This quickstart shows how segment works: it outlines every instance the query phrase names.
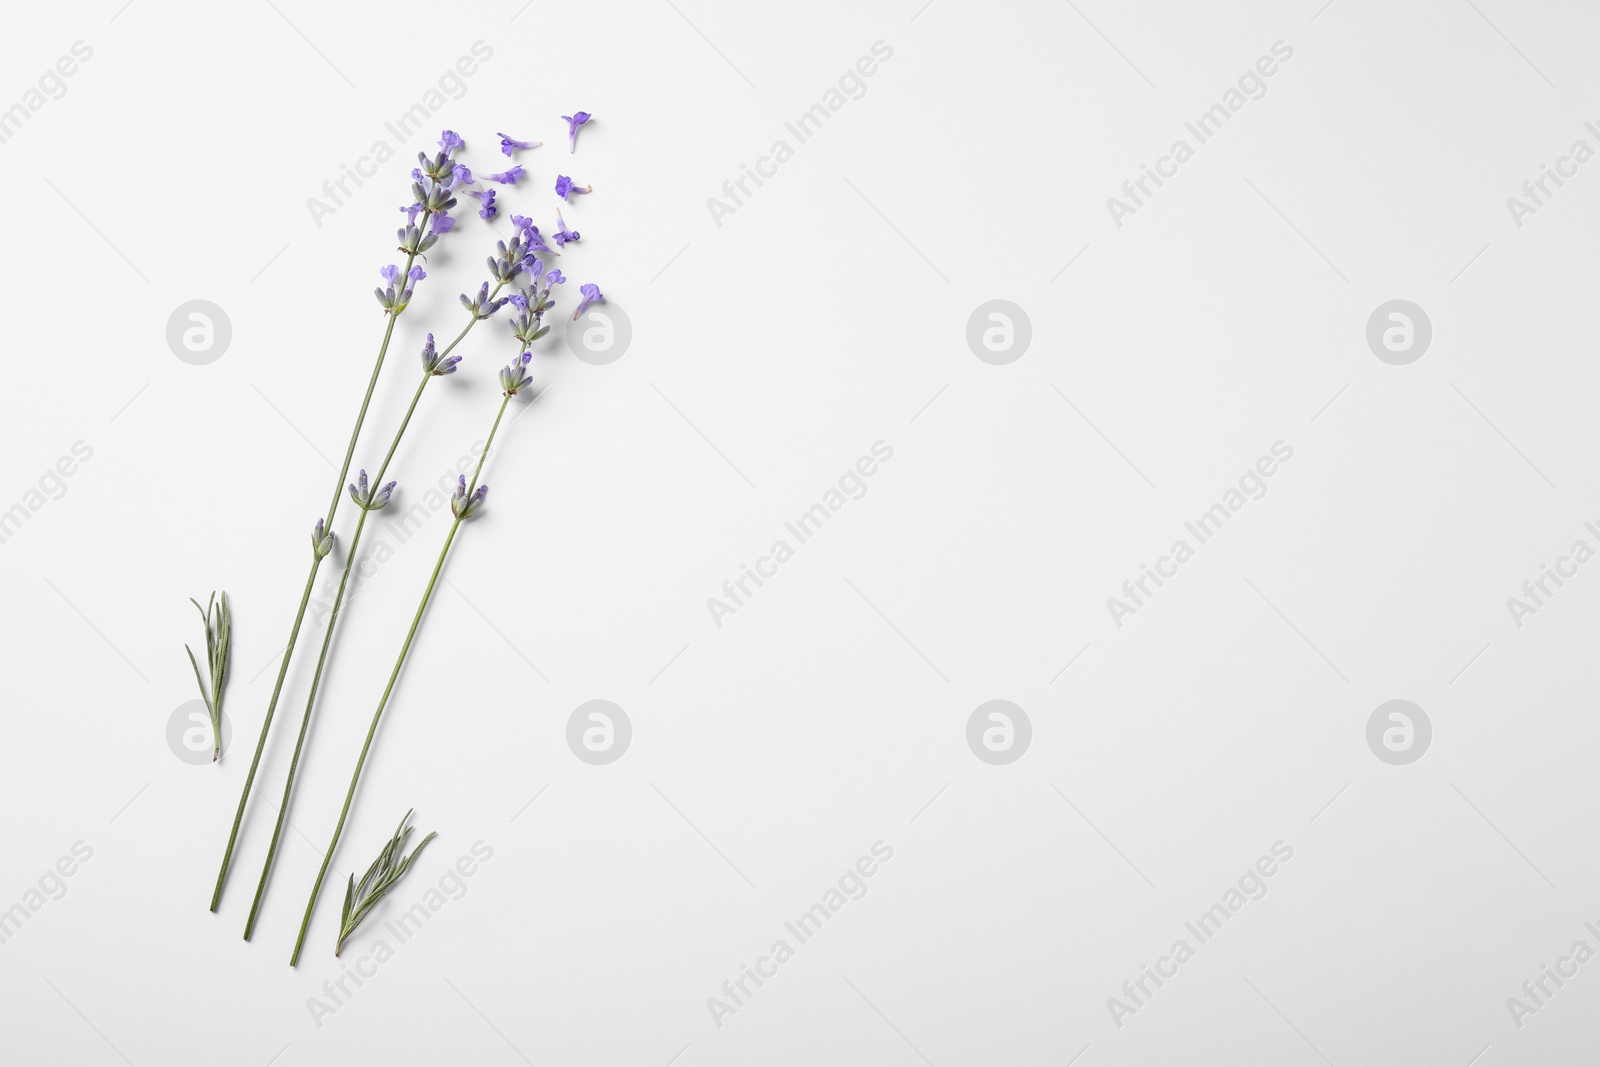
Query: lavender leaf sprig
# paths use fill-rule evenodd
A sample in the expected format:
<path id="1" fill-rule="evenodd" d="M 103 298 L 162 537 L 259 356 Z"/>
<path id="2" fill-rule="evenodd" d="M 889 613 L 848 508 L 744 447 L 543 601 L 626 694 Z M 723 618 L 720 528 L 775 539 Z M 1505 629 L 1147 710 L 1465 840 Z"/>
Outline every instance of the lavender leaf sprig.
<path id="1" fill-rule="evenodd" d="M 191 602 L 201 614 L 205 632 L 210 685 L 209 692 L 197 664 L 194 652 L 185 645 L 202 697 L 210 718 L 214 743 L 213 762 L 219 761 L 222 740 L 221 719 L 223 707 L 223 696 L 230 656 L 231 615 L 226 591 L 222 591 L 219 604 L 215 592 L 204 609 L 191 597 Z"/>
<path id="2" fill-rule="evenodd" d="M 341 917 L 341 924 L 334 955 L 339 956 L 345 943 L 371 911 L 404 875 L 436 834 L 430 831 L 409 855 L 404 854 L 405 843 L 413 829 L 407 825 L 413 812 L 409 809 L 394 833 L 376 859 L 357 884 L 353 874 L 349 877 Z"/>

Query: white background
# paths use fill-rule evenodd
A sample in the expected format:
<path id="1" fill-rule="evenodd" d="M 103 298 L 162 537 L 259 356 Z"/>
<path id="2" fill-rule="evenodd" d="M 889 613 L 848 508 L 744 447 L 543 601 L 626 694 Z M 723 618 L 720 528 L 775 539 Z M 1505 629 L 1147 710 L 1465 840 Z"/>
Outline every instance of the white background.
<path id="1" fill-rule="evenodd" d="M 336 1064 L 381 1054 L 408 1063 L 746 1064 L 1574 1064 L 1594 1045 L 1600 962 L 1589 963 L 1519 1028 L 1505 1002 L 1600 920 L 1593 712 L 1600 575 L 1589 565 L 1518 628 L 1505 603 L 1596 521 L 1593 344 L 1600 164 L 1590 164 L 1518 228 L 1505 202 L 1600 119 L 1593 8 L 1487 0 L 1182 3 L 737 3 L 217 4 L 108 1 L 13 10 L 0 50 L 0 109 L 17 102 L 79 40 L 94 54 L 0 149 L 9 191 L 0 268 L 7 327 L 0 502 L 31 513 L 0 549 L 5 664 L 0 910 L 22 902 L 77 841 L 94 854 L 0 949 L 0 1020 L 8 1062 Z M 339 884 L 328 886 L 299 969 L 284 964 L 368 719 L 448 523 L 437 516 L 363 584 L 343 618 L 256 938 L 239 940 L 322 635 L 309 625 L 292 666 L 220 914 L 205 907 L 325 504 L 384 322 L 369 292 L 388 261 L 412 157 L 448 125 L 479 172 L 501 167 L 494 131 L 545 141 L 503 203 L 550 228 L 558 172 L 596 189 L 573 205 L 560 320 L 590 280 L 632 319 L 632 347 L 609 367 L 579 363 L 554 334 L 536 349 L 541 399 L 503 433 L 486 513 L 462 532 L 382 730 L 335 867 L 363 868 L 406 807 L 438 838 L 344 955 L 352 966 L 480 840 L 494 856 L 330 1016 Z M 410 391 L 422 330 L 454 335 L 496 231 L 465 209 L 401 324 L 355 463 L 375 468 Z M 487 429 L 510 340 L 498 321 L 469 335 L 462 372 L 430 391 L 394 462 L 407 506 Z M 219 766 L 186 764 L 167 748 L 168 717 L 197 694 L 182 647 L 201 636 L 189 598 L 219 587 L 236 605 L 231 747 Z M 1114 626 L 1105 602 L 1281 439 L 1294 457 L 1136 616 Z M 715 626 L 705 605 L 880 439 L 894 458 L 736 614 Z M 1294 56 L 1142 209 L 1115 226 L 1105 204 L 1280 40 Z M 1279 840 L 1294 858 L 1136 1014 L 1115 1024 L 1107 1004 Z M 738 1012 L 715 1023 L 707 1004 L 879 840 L 894 858 Z M 395 158 L 318 226 L 306 206 L 481 39 L 494 53 Z M 720 227 L 706 206 L 880 40 L 894 55 Z M 619 762 L 590 767 L 566 747 L 568 715 L 592 698 L 622 705 L 635 735 Z M 1367 349 L 1368 315 L 1397 297 L 1424 307 L 1435 335 L 1422 360 L 1391 367 Z M 1397 697 L 1424 707 L 1435 734 L 1420 762 L 1391 767 L 1366 746 L 1367 717 Z M 964 740 L 972 709 L 1001 697 L 1026 709 L 1032 746 L 1009 767 L 981 763 Z M 1008 367 L 980 362 L 964 340 L 972 310 L 995 297 L 1026 309 L 1033 343 Z M 226 310 L 232 345 L 207 367 L 180 362 L 165 342 L 168 315 L 193 298 Z M 36 511 L 28 492 L 80 440 L 94 454 Z M 595 114 L 568 156 L 561 114 Z"/>

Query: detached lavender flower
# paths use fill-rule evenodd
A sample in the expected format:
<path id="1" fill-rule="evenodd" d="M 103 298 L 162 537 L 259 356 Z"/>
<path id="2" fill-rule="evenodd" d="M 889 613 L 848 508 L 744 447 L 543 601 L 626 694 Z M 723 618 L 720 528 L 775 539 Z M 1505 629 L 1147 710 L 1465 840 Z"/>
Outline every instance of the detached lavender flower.
<path id="1" fill-rule="evenodd" d="M 525 371 L 532 358 L 531 352 L 524 352 L 520 357 L 500 371 L 500 383 L 506 397 L 514 396 L 532 381 Z"/>
<path id="2" fill-rule="evenodd" d="M 487 485 L 480 485 L 469 497 L 465 477 L 461 476 L 458 481 L 458 485 L 451 499 L 452 514 L 458 519 L 467 519 L 476 514 L 487 494 Z"/>
<path id="3" fill-rule="evenodd" d="M 472 196 L 480 200 L 482 206 L 478 212 L 479 216 L 485 219 L 493 219 L 498 213 L 496 202 L 496 191 L 490 187 L 481 191 L 468 190 L 467 195 Z"/>
<path id="4" fill-rule="evenodd" d="M 496 133 L 501 139 L 501 151 L 507 158 L 512 157 L 515 150 L 536 148 L 541 146 L 543 142 L 534 142 L 517 140 L 503 133 Z"/>
<path id="5" fill-rule="evenodd" d="M 590 121 L 592 114 L 578 110 L 571 116 L 561 116 L 569 125 L 569 140 L 570 144 L 569 153 L 575 152 L 575 149 L 578 127 Z"/>
<path id="6" fill-rule="evenodd" d="M 367 474 L 363 468 L 360 472 L 356 483 L 351 483 L 348 487 L 349 494 L 357 506 L 367 511 L 373 511 L 381 509 L 388 503 L 397 483 L 392 481 L 375 490 L 369 486 Z"/>
<path id="7" fill-rule="evenodd" d="M 560 253 L 548 247 L 544 242 L 539 229 L 531 219 L 523 216 L 513 215 L 511 220 L 513 224 L 519 231 L 523 241 L 528 246 L 530 259 L 533 252 L 544 252 L 557 257 Z"/>
<path id="8" fill-rule="evenodd" d="M 551 285 L 564 283 L 566 280 L 559 269 L 552 269 L 546 276 L 546 281 Z"/>
<path id="9" fill-rule="evenodd" d="M 574 193 L 587 194 L 592 192 L 592 186 L 586 185 L 582 187 L 577 187 L 569 176 L 559 175 L 555 184 L 555 192 L 566 202 L 569 198 L 569 194 Z"/>
<path id="10" fill-rule="evenodd" d="M 325 521 L 319 517 L 313 529 L 311 540 L 315 559 L 319 560 L 325 557 L 332 551 L 335 541 L 335 536 L 333 532 L 326 530 Z"/>
<path id="11" fill-rule="evenodd" d="M 559 247 L 563 247 L 568 243 L 577 242 L 580 238 L 580 233 L 576 231 L 569 231 L 565 226 L 561 213 L 557 209 L 558 229 L 551 237 Z"/>
<path id="12" fill-rule="evenodd" d="M 442 376 L 454 373 L 462 357 L 458 356 L 450 356 L 441 358 L 436 349 L 433 333 L 429 333 L 421 353 L 421 357 L 424 373 L 436 376 Z"/>
<path id="13" fill-rule="evenodd" d="M 519 165 L 515 165 L 504 172 L 483 175 L 486 179 L 502 184 L 515 186 L 525 174 L 524 168 Z"/>
<path id="14" fill-rule="evenodd" d="M 591 303 L 605 303 L 605 298 L 595 283 L 585 283 L 579 287 L 583 297 L 573 316 L 574 321 L 584 312 Z"/>

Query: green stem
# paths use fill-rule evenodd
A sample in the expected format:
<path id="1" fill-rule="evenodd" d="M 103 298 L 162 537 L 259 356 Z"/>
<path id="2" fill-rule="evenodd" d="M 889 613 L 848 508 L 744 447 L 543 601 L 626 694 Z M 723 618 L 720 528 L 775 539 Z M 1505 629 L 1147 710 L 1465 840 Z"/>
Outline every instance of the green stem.
<path id="1" fill-rule="evenodd" d="M 280 667 L 252 761 L 240 798 L 217 879 L 209 911 L 217 911 L 229 869 L 237 837 L 282 689 L 322 558 L 313 553 L 313 560 Z M 330 505 L 326 512 L 325 529 L 331 532 L 335 513 L 342 495 L 358 437 L 363 425 L 386 355 L 399 313 L 391 313 L 377 357 L 347 447 L 342 466 L 337 477 Z M 407 276 L 418 254 L 414 252 L 408 255 L 402 276 Z"/>
<path id="2" fill-rule="evenodd" d="M 334 831 L 309 898 L 290 962 L 291 967 L 296 966 L 319 894 L 344 827 L 362 771 L 384 711 L 406 659 L 462 519 L 458 516 L 452 524 L 374 714 L 362 748 Z M 478 486 L 478 480 L 511 396 L 507 394 L 503 399 L 475 470 L 467 495 L 469 499 Z"/>
<path id="3" fill-rule="evenodd" d="M 328 622 L 306 704 L 268 852 L 264 863 L 243 936 L 247 942 L 251 938 L 290 805 L 297 770 L 334 632 L 351 573 L 356 563 L 363 530 L 370 512 L 364 510 L 346 552 L 346 561 Z M 375 488 L 382 485 L 384 477 L 413 416 L 424 389 L 434 375 L 425 371 L 372 484 Z M 475 315 L 438 357 L 442 362 L 479 320 Z M 506 283 L 502 281 L 495 291 L 495 296 Z"/>

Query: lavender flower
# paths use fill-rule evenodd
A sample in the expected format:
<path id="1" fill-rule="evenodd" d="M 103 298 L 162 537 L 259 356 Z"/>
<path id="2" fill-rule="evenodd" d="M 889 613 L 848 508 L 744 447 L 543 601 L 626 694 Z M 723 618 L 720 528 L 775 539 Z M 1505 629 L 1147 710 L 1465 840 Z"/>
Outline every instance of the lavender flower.
<path id="1" fill-rule="evenodd" d="M 460 299 L 463 305 L 474 315 L 475 319 L 488 319 L 507 302 L 507 298 L 490 299 L 488 283 L 484 281 L 476 298 L 470 298 L 465 294 L 460 294 Z"/>
<path id="2" fill-rule="evenodd" d="M 399 244 L 399 250 L 410 255 L 421 255 L 436 244 L 440 236 L 448 227 L 441 229 L 434 227 L 432 232 L 425 235 L 419 226 L 413 223 L 396 231 Z M 447 216 L 434 216 L 438 218 Z"/>
<path id="3" fill-rule="evenodd" d="M 433 334 L 429 333 L 421 354 L 423 369 L 426 374 L 437 376 L 442 376 L 454 373 L 462 357 L 458 356 L 449 356 L 442 359 L 436 349 Z"/>
<path id="4" fill-rule="evenodd" d="M 356 505 L 367 511 L 373 511 L 381 509 L 388 503 L 397 483 L 392 481 L 374 491 L 369 485 L 367 474 L 364 469 L 359 472 L 358 481 L 348 486 L 349 494 Z"/>
<path id="5" fill-rule="evenodd" d="M 529 247 L 529 257 L 534 252 L 545 252 L 551 255 L 561 255 L 557 251 L 550 249 L 544 242 L 538 227 L 533 223 L 531 219 L 523 216 L 513 215 L 511 221 L 518 230 L 524 242 Z"/>
<path id="6" fill-rule="evenodd" d="M 459 477 L 457 487 L 451 499 L 451 508 L 454 516 L 463 520 L 471 517 L 477 512 L 487 494 L 488 485 L 481 485 L 469 496 L 467 490 L 465 475 Z"/>
<path id="7" fill-rule="evenodd" d="M 552 269 L 546 276 L 547 283 L 552 285 L 565 283 L 566 279 L 559 269 Z"/>
<path id="8" fill-rule="evenodd" d="M 525 174 L 524 168 L 519 165 L 514 165 L 506 171 L 498 173 L 492 173 L 484 175 L 486 179 L 502 184 L 515 186 Z"/>
<path id="9" fill-rule="evenodd" d="M 475 184 L 474 178 L 470 169 L 464 165 L 456 164 L 452 168 L 450 181 L 447 183 L 452 190 L 459 186 L 463 186 Z"/>
<path id="10" fill-rule="evenodd" d="M 531 361 L 531 352 L 525 352 L 509 365 L 500 371 L 500 383 L 506 397 L 514 396 L 523 388 L 531 383 L 531 377 L 526 374 L 526 368 Z"/>
<path id="11" fill-rule="evenodd" d="M 380 274 L 385 280 L 390 287 L 395 286 L 399 275 L 399 269 L 395 264 L 390 264 L 380 269 Z"/>
<path id="12" fill-rule="evenodd" d="M 324 519 L 318 518 L 312 533 L 311 541 L 315 558 L 319 560 L 327 556 L 333 550 L 335 539 L 334 533 L 326 530 Z"/>
<path id="13" fill-rule="evenodd" d="M 591 303 L 605 303 L 605 298 L 595 283 L 585 283 L 579 287 L 583 297 L 572 318 L 576 320 L 584 312 Z"/>
<path id="14" fill-rule="evenodd" d="M 503 133 L 496 133 L 501 139 L 501 152 L 508 157 L 512 157 L 515 150 L 536 148 L 541 146 L 543 142 L 531 142 L 514 139 Z"/>
<path id="15" fill-rule="evenodd" d="M 478 212 L 479 216 L 485 219 L 493 219 L 498 213 L 498 208 L 496 204 L 496 191 L 492 188 L 487 188 L 481 191 L 469 190 L 467 195 L 480 199 L 481 207 Z"/>
<path id="16" fill-rule="evenodd" d="M 558 229 L 551 237 L 559 247 L 563 247 L 568 243 L 577 242 L 580 238 L 580 233 L 576 231 L 569 231 L 565 226 L 561 213 L 557 209 Z"/>
<path id="17" fill-rule="evenodd" d="M 577 187 L 569 176 L 559 174 L 555 186 L 555 192 L 566 202 L 569 198 L 569 194 L 574 193 L 587 194 L 592 192 L 592 186 L 586 185 L 582 187 Z"/>
<path id="18" fill-rule="evenodd" d="M 532 284 L 509 298 L 517 311 L 510 323 L 511 331 L 525 350 L 549 331 L 549 326 L 542 323 L 542 315 L 553 307 L 548 281 L 542 289 L 538 286 L 538 274 L 530 271 Z M 507 379 L 504 371 L 501 376 L 503 385 Z M 542 263 L 536 260 L 534 264 L 542 270 Z"/>
<path id="19" fill-rule="evenodd" d="M 442 132 L 438 143 L 445 154 L 449 155 L 457 149 L 464 147 L 465 141 L 456 133 L 447 129 Z"/>
<path id="20" fill-rule="evenodd" d="M 454 228 L 456 222 L 447 214 L 439 213 L 432 216 L 430 228 L 430 236 L 436 237 L 448 232 Z"/>
<path id="21" fill-rule="evenodd" d="M 575 151 L 576 140 L 578 127 L 590 121 L 592 116 L 588 112 L 578 111 L 570 116 L 561 116 L 569 125 L 569 139 L 570 143 L 569 154 Z"/>

